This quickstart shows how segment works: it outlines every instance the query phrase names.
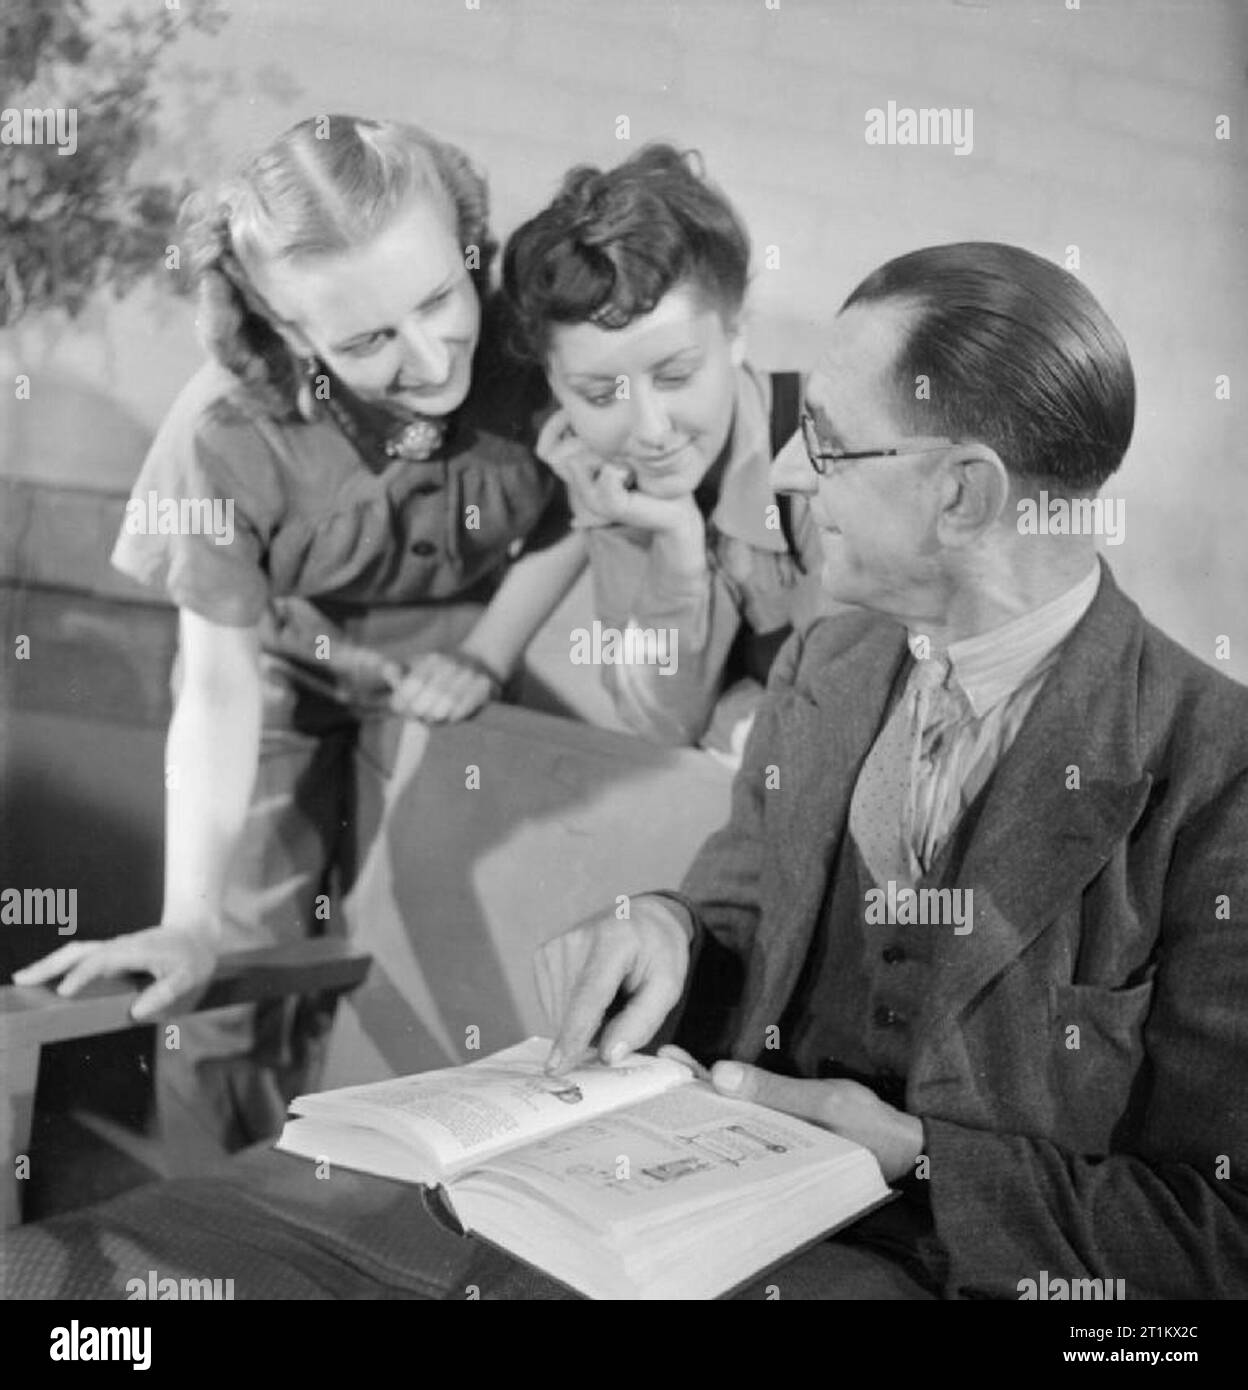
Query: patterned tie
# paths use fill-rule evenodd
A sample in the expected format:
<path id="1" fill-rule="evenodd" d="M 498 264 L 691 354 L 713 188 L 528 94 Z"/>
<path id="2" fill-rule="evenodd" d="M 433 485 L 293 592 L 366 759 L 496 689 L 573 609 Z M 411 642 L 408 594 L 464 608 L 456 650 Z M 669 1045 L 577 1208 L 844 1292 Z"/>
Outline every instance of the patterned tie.
<path id="1" fill-rule="evenodd" d="M 950 826 L 948 796 L 951 786 L 947 778 L 937 777 L 941 747 L 951 728 L 969 712 L 958 688 L 950 689 L 948 660 L 937 655 L 915 660 L 904 691 L 874 743 L 861 770 L 851 804 L 850 828 L 860 852 L 877 885 L 892 880 L 912 886 L 927 872 Z"/>
<path id="2" fill-rule="evenodd" d="M 950 662 L 944 657 L 935 654 L 916 661 L 911 677 L 910 752 L 909 788 L 903 819 L 903 839 L 910 849 L 918 875 L 927 874 L 959 808 L 949 805 L 950 794 L 958 790 L 949 777 L 950 769 L 942 756 L 944 740 L 970 711 L 951 673 Z"/>

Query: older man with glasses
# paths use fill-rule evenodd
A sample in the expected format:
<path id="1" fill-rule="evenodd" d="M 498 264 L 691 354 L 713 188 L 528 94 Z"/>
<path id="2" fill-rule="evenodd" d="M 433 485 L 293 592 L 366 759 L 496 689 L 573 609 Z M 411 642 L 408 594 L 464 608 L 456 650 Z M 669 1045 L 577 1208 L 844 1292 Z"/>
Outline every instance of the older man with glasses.
<path id="1" fill-rule="evenodd" d="M 538 973 L 561 1025 L 552 1066 L 559 1071 L 592 1046 L 608 1059 L 651 1040 L 689 983 L 689 958 L 711 940 L 740 962 L 740 988 L 723 1014 L 715 1086 L 818 1122 L 871 1148 L 905 1197 L 770 1278 L 789 1294 L 1023 1297 L 1047 1280 L 1122 1279 L 1128 1297 L 1245 1297 L 1248 1281 L 1248 937 L 1242 919 L 1248 886 L 1248 692 L 1166 639 L 1119 589 L 1089 534 L 1038 534 L 1019 517 L 1041 492 L 1071 500 L 1095 497 L 1123 460 L 1134 424 L 1134 379 L 1124 342 L 1097 302 L 1075 277 L 1016 247 L 977 243 L 928 248 L 889 262 L 855 289 L 836 319 L 807 388 L 801 431 L 772 463 L 773 486 L 806 496 L 822 539 L 822 583 L 852 611 L 817 621 L 780 653 L 736 782 L 731 821 L 706 844 L 679 891 L 632 898 L 630 921 L 591 920 L 543 947 Z M 941 921 L 896 908 L 928 889 L 931 903 L 963 907 Z M 622 985 L 628 1004 L 602 1022 Z"/>

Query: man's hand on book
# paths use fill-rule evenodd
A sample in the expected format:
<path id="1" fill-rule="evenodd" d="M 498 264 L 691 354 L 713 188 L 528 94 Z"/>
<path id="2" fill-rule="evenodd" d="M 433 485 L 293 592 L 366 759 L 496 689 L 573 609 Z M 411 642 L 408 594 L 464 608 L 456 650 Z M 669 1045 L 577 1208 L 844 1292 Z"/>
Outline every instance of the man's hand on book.
<path id="1" fill-rule="evenodd" d="M 536 954 L 535 968 L 539 997 L 557 1033 L 546 1069 L 552 1074 L 567 1072 L 595 1053 L 609 1064 L 647 1044 L 680 998 L 688 969 L 691 927 L 682 908 L 667 899 L 642 895 L 631 899 L 629 919 L 618 920 L 612 911 L 597 915 L 545 943 Z M 627 1005 L 603 1027 L 604 1018 L 622 988 L 628 997 Z"/>
<path id="2" fill-rule="evenodd" d="M 911 1173 L 924 1145 L 922 1120 L 888 1105 L 867 1087 L 849 1080 L 808 1080 L 789 1078 L 738 1062 L 720 1061 L 712 1069 L 711 1082 L 721 1094 L 761 1104 L 813 1122 L 869 1149 L 877 1157 L 886 1182 L 896 1182 Z"/>

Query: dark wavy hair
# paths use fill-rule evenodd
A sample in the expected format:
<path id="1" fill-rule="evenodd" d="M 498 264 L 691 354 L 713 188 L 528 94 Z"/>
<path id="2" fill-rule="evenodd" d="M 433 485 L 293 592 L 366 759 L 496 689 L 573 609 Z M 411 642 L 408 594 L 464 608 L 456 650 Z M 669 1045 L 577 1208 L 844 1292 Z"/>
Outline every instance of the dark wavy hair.
<path id="1" fill-rule="evenodd" d="M 1076 277 L 1047 260 L 1015 246 L 986 242 L 968 242 L 925 248 L 890 261 L 857 285 L 843 306 L 891 301 L 913 305 L 914 311 L 892 371 L 896 415 L 912 431 L 988 443 L 1012 473 L 1059 493 L 1096 491 L 1119 466 L 1132 438 L 1135 404 L 1134 374 L 1124 340 L 1099 303 Z M 928 378 L 928 399 L 916 398 L 916 378 Z"/>
<path id="2" fill-rule="evenodd" d="M 446 204 L 462 246 L 478 248 L 473 278 L 483 298 L 497 243 L 490 237 L 488 189 L 484 178 L 463 152 L 411 124 L 333 115 L 305 119 L 280 136 L 212 197 L 194 195 L 182 209 L 183 242 L 198 297 L 197 330 L 207 350 L 243 383 L 245 397 L 256 408 L 275 417 L 311 416 L 318 408 L 301 386 L 298 360 L 277 329 L 247 270 L 269 261 L 334 254 L 368 244 L 414 196 L 430 196 Z"/>
<path id="3" fill-rule="evenodd" d="M 750 256 L 749 237 L 741 220 L 727 199 L 704 176 L 698 156 L 655 142 L 610 171 L 579 165 L 568 172 L 554 201 L 510 236 L 503 254 L 503 287 L 517 324 L 520 351 L 544 364 L 553 325 L 589 322 L 607 329 L 619 329 L 651 311 L 671 289 L 689 283 L 726 318 L 735 318 L 744 300 Z"/>

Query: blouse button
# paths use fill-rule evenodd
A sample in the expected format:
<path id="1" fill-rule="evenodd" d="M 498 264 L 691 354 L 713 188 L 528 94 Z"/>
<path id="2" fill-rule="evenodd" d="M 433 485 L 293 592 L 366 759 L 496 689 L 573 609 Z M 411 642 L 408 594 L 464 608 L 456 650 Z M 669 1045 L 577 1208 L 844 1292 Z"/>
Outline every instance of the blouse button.
<path id="1" fill-rule="evenodd" d="M 893 1009 L 886 1006 L 879 1006 L 874 1010 L 873 1020 L 878 1027 L 894 1027 L 902 1021 L 901 1016 Z"/>
<path id="2" fill-rule="evenodd" d="M 418 540 L 412 544 L 410 548 L 412 553 L 419 556 L 428 556 L 433 555 L 436 551 L 436 547 L 433 542 L 426 540 Z"/>

